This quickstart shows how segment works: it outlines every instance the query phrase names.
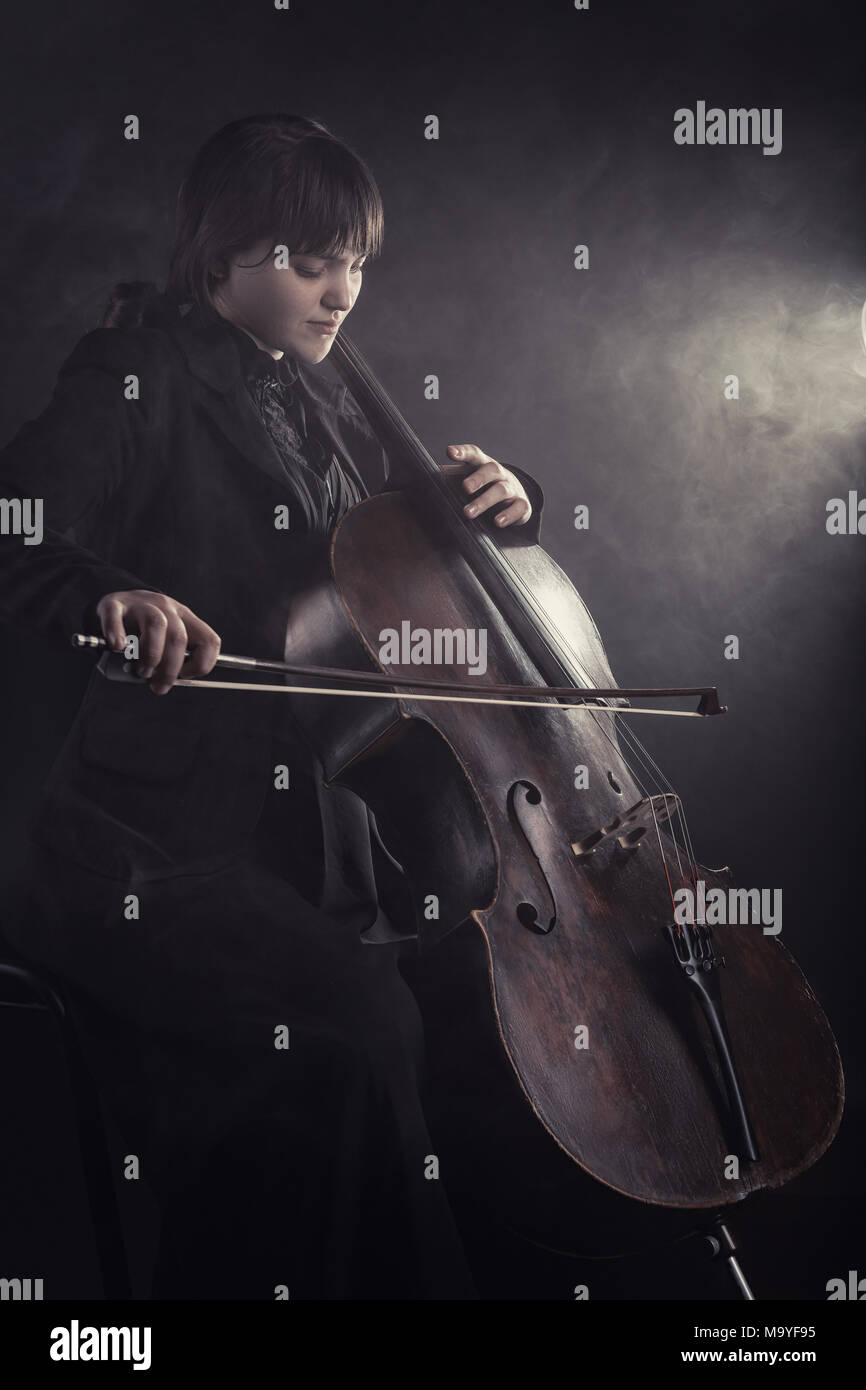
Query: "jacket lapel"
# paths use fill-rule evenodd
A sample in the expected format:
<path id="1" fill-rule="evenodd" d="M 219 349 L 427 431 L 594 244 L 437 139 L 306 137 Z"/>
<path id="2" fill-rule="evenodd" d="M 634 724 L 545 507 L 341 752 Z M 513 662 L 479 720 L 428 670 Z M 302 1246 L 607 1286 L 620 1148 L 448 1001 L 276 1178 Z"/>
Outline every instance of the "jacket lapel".
<path id="1" fill-rule="evenodd" d="M 282 485 L 287 476 L 281 458 L 250 397 L 244 379 L 240 358 L 234 342 L 219 316 L 209 317 L 193 306 L 185 316 L 179 315 L 168 325 L 185 358 L 189 370 L 200 388 L 199 398 L 217 428 L 250 463 L 262 469 Z M 299 379 L 316 417 L 316 423 L 345 466 L 346 458 L 343 442 L 332 427 L 324 406 L 338 406 L 346 388 L 339 385 L 330 389 L 299 366 Z"/>

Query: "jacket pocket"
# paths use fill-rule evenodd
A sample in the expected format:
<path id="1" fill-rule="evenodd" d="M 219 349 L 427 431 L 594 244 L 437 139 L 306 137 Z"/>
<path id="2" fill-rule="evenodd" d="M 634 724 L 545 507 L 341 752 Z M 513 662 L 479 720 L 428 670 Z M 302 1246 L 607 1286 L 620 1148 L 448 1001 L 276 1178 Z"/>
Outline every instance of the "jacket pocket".
<path id="1" fill-rule="evenodd" d="M 209 716 L 178 697 L 189 692 L 175 690 L 158 701 L 148 692 L 130 692 L 126 708 L 102 701 L 83 706 L 49 778 L 31 830 L 36 840 L 87 868 L 112 878 L 142 880 L 213 871 L 242 855 L 260 815 L 270 779 L 270 732 L 211 712 Z M 175 700 L 174 708 L 162 703 Z"/>

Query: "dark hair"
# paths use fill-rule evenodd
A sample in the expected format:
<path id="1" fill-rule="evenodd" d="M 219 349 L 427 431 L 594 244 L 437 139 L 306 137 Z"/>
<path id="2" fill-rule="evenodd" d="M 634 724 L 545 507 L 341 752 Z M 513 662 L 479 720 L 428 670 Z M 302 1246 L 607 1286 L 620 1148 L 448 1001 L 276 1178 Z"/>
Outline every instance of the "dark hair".
<path id="1" fill-rule="evenodd" d="M 214 285 L 213 264 L 227 261 L 263 239 L 288 246 L 290 253 L 341 254 L 351 247 L 372 257 L 380 252 L 383 233 L 383 209 L 377 184 L 360 158 L 317 121 L 301 116 L 277 114 L 248 117 L 228 124 L 211 136 L 197 153 L 179 191 L 175 245 L 170 264 L 167 293 L 176 302 L 192 301 L 209 308 Z"/>
<path id="2" fill-rule="evenodd" d="M 369 258 L 380 253 L 384 227 L 382 201 L 376 182 L 361 158 L 322 124 L 308 117 L 278 113 L 245 117 L 218 129 L 197 152 L 181 185 L 177 201 L 176 232 L 165 297 L 176 304 L 192 301 L 204 309 L 211 309 L 211 294 L 218 281 L 212 269 L 267 238 L 273 246 L 284 243 L 291 252 L 338 256 L 351 247 Z M 157 306 L 158 289 L 153 283 L 138 281 L 116 285 L 103 318 L 103 327 L 135 327 Z"/>

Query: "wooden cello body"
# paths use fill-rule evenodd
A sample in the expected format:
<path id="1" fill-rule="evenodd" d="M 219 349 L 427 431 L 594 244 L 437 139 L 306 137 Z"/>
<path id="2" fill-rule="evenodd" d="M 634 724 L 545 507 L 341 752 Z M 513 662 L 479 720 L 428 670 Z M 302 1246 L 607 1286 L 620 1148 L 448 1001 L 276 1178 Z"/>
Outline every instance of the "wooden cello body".
<path id="1" fill-rule="evenodd" d="M 295 713 L 325 763 L 328 778 L 356 791 L 373 809 L 387 847 L 409 877 L 424 950 L 468 918 L 478 927 L 486 949 L 491 1001 L 502 1047 L 530 1107 L 550 1135 L 579 1167 L 620 1194 L 669 1207 L 720 1207 L 791 1179 L 814 1163 L 837 1133 L 843 1102 L 842 1068 L 829 1023 L 787 947 L 757 924 L 713 928 L 728 1033 L 755 1144 L 747 1156 L 711 1028 L 670 947 L 671 884 L 682 881 L 684 862 L 669 831 L 677 799 L 669 791 L 649 797 L 622 754 L 617 711 L 417 701 L 408 687 L 397 702 L 295 696 Z M 419 666 L 378 660 L 386 630 L 486 631 L 488 682 L 536 687 L 545 678 L 459 547 L 419 514 L 411 496 L 388 492 L 360 503 L 339 524 L 321 568 L 292 608 L 285 659 L 296 664 L 351 666 L 386 671 L 398 692 L 419 675 Z M 507 562 L 576 654 L 586 685 L 614 686 L 599 634 L 575 588 L 539 545 L 511 547 Z M 688 874 L 728 890 L 730 877 L 688 863 Z M 445 665 L 434 675 L 467 683 L 465 669 Z M 588 769 L 587 786 L 576 786 L 577 767 Z"/>

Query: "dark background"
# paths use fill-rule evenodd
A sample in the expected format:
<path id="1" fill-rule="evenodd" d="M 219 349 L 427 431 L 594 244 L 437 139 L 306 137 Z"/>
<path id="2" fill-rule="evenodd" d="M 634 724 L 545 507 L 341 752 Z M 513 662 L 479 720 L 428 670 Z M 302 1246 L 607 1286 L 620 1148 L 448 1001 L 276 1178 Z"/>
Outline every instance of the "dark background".
<path id="1" fill-rule="evenodd" d="M 165 279 L 177 183 L 195 147 L 225 121 L 266 109 L 312 114 L 360 151 L 379 181 L 387 208 L 384 254 L 367 274 L 349 332 L 436 458 L 450 442 L 469 442 L 535 473 L 547 492 L 542 540 L 588 601 L 621 684 L 717 684 L 730 714 L 710 722 L 632 721 L 684 801 L 699 861 L 733 866 L 740 885 L 783 888 L 784 937 L 827 1011 L 845 1063 L 849 1103 L 838 1140 L 810 1174 L 738 1221 L 760 1297 L 822 1299 L 827 1278 L 866 1268 L 864 1243 L 863 850 L 863 537 L 826 535 L 826 500 L 865 488 L 866 360 L 858 319 L 866 292 L 863 68 L 849 6 L 763 1 L 699 8 L 692 3 L 600 4 L 580 13 L 569 3 L 294 3 L 287 13 L 259 3 L 93 3 L 77 8 L 51 1 L 11 17 L 0 97 L 5 131 L 1 439 L 46 405 L 60 363 L 98 318 L 116 279 Z M 5 633 L 2 734 L 4 875 L 12 876 L 26 817 L 83 693 L 91 658 Z M 756 147 L 679 147 L 673 143 L 673 110 L 706 105 L 783 108 L 783 150 L 773 158 Z M 510 1251 L 519 1273 L 499 1296 L 568 1297 L 573 1265 Z M 20 1092 L 45 1100 L 52 1064 L 36 1040 L 15 1044 Z M 601 1286 L 605 1297 L 688 1297 L 639 1266 Z M 74 1206 L 34 1168 L 30 1197 L 56 1232 Z M 73 1295 L 88 1282 L 57 1236 L 58 1286 Z M 577 503 L 590 506 L 590 530 L 574 531 L 571 519 Z M 123 116 L 140 116 L 141 140 L 123 140 Z M 590 270 L 573 270 L 573 246 L 589 244 Z M 722 399 L 727 374 L 740 376 L 740 401 Z M 424 377 L 439 375 L 441 399 L 424 401 Z M 726 635 L 740 636 L 740 660 L 722 658 Z M 424 117 L 439 115 L 440 140 L 423 139 Z M 32 1140 L 40 1105 L 19 1126 Z M 144 1207 L 132 1224 L 148 1234 Z"/>

